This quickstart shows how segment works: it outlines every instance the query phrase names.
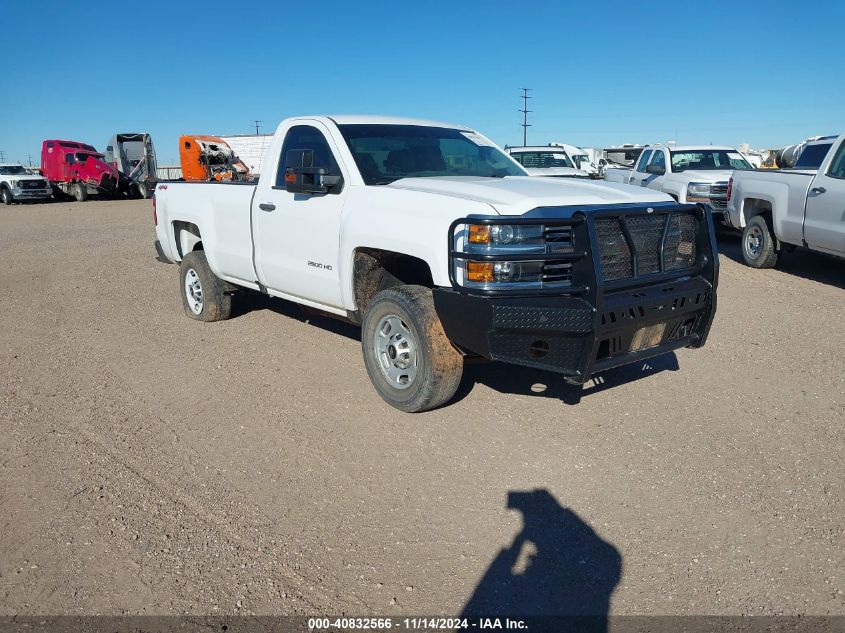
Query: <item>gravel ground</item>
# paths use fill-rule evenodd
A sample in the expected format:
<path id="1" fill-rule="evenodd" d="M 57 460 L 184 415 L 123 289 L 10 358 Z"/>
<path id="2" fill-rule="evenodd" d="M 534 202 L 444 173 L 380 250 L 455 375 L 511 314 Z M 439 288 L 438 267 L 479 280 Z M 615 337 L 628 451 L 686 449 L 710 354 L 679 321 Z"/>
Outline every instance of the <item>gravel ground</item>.
<path id="1" fill-rule="evenodd" d="M 556 375 L 493 364 L 469 365 L 456 403 L 420 416 L 401 414 L 381 402 L 367 380 L 355 327 L 303 313 L 290 303 L 254 296 L 243 302 L 238 318 L 210 325 L 191 321 L 182 313 L 176 268 L 154 261 L 150 202 L 96 202 L 0 207 L 0 612 L 4 614 L 232 614 L 452 614 L 489 610 L 631 614 L 844 614 L 843 423 L 845 419 L 845 262 L 797 252 L 778 270 L 756 271 L 739 264 L 737 238 L 724 237 L 718 311 L 708 346 L 607 373 L 583 388 L 567 387 Z"/>

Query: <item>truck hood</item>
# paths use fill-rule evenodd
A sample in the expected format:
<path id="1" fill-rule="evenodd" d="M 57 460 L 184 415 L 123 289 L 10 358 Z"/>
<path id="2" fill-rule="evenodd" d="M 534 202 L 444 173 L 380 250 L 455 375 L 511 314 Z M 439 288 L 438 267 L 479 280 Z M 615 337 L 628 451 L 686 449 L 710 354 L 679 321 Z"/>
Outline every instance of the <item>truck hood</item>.
<path id="1" fill-rule="evenodd" d="M 645 204 L 671 201 L 670 196 L 650 189 L 600 181 L 565 178 L 509 177 L 503 178 L 456 177 L 402 178 L 386 186 L 394 188 L 459 198 L 490 205 L 500 215 L 521 215 L 537 207 L 639 203 Z"/>
<path id="2" fill-rule="evenodd" d="M 727 181 L 731 176 L 734 170 L 686 170 L 676 174 L 680 178 L 687 180 L 689 182 L 706 182 L 711 183 Z"/>

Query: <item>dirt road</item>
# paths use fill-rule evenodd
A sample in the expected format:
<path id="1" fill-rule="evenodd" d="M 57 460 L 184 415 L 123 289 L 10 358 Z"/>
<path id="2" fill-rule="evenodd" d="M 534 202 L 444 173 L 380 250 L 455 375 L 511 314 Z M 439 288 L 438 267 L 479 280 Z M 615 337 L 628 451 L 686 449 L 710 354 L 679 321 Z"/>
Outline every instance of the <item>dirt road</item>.
<path id="1" fill-rule="evenodd" d="M 153 260 L 150 202 L 137 201 L 0 207 L 0 613 L 254 613 L 455 614 L 483 609 L 630 614 L 845 614 L 845 519 L 843 450 L 845 431 L 845 263 L 806 253 L 792 255 L 782 270 L 755 271 L 736 262 L 737 240 L 724 242 L 718 312 L 708 346 L 605 374 L 583 389 L 567 386 L 555 375 L 497 365 L 469 365 L 456 403 L 425 415 L 402 415 L 380 401 L 366 378 L 355 328 L 326 319 L 306 317 L 292 304 L 253 296 L 230 322 L 194 323 L 182 314 L 176 268 Z"/>

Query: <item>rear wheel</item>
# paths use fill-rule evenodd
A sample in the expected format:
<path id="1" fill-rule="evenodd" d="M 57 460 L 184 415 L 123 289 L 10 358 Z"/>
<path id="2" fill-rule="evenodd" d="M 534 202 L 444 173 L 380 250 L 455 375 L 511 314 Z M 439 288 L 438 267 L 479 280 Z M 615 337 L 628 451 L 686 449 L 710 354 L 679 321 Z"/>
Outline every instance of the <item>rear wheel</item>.
<path id="1" fill-rule="evenodd" d="M 406 412 L 418 412 L 436 408 L 448 402 L 454 395 L 460 383 L 463 369 L 463 358 L 450 342 L 443 329 L 435 310 L 431 290 L 421 286 L 406 285 L 390 288 L 377 293 L 367 309 L 362 327 L 362 349 L 366 368 L 370 379 L 377 392 L 391 406 Z"/>
<path id="2" fill-rule="evenodd" d="M 143 199 L 147 198 L 148 194 L 148 189 L 146 183 L 142 182 L 137 182 L 137 193 L 139 198 Z"/>
<path id="3" fill-rule="evenodd" d="M 11 191 L 7 187 L 3 187 L 0 191 L 0 198 L 5 205 L 11 205 L 14 199 Z"/>
<path id="4" fill-rule="evenodd" d="M 765 217 L 758 215 L 749 220 L 742 234 L 742 252 L 745 263 L 753 268 L 772 268 L 778 263 L 778 253 L 775 246 L 775 240 L 768 222 Z"/>
<path id="5" fill-rule="evenodd" d="M 76 182 L 78 183 L 74 183 L 72 190 L 72 195 L 74 199 L 78 202 L 83 202 L 88 199 L 88 195 L 87 186 L 82 183 Z"/>
<path id="6" fill-rule="evenodd" d="M 228 319 L 231 314 L 233 286 L 218 278 L 211 270 L 203 251 L 193 251 L 184 257 L 180 266 L 180 287 L 183 304 L 187 316 L 196 320 L 210 322 Z"/>

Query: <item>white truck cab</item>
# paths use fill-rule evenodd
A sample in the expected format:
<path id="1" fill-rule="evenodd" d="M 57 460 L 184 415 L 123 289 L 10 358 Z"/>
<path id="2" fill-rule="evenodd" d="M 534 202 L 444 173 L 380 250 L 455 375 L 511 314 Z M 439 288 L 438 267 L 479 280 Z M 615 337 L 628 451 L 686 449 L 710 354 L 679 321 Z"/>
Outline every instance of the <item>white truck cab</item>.
<path id="1" fill-rule="evenodd" d="M 580 178 L 589 178 L 589 173 L 578 167 L 563 148 L 550 145 L 548 146 L 536 146 L 506 147 L 505 151 L 510 154 L 512 158 L 522 165 L 528 173 L 533 176 Z"/>
<path id="2" fill-rule="evenodd" d="M 752 166 L 736 149 L 729 147 L 654 144 L 645 146 L 632 170 L 611 169 L 607 173 L 606 180 L 645 187 L 666 193 L 679 202 L 704 203 L 710 207 L 717 222 L 724 223 L 724 216 L 727 206 L 728 181 L 734 170 L 753 170 Z"/>
<path id="3" fill-rule="evenodd" d="M 564 150 L 576 167 L 581 170 L 586 172 L 590 178 L 599 179 L 599 168 L 597 162 L 592 159 L 589 152 L 582 148 L 566 143 L 555 142 L 550 145 Z"/>
<path id="4" fill-rule="evenodd" d="M 316 116 L 285 119 L 275 132 L 258 183 L 158 183 L 154 200 L 158 259 L 179 263 L 180 291 L 186 316 L 202 322 L 227 319 L 238 293 L 253 290 L 315 308 L 361 325 L 363 361 L 374 388 L 387 403 L 403 411 L 422 411 L 448 403 L 460 383 L 464 357 L 473 356 L 556 372 L 579 384 L 596 372 L 684 347 L 699 347 L 705 343 L 715 311 L 718 264 L 712 220 L 702 205 L 679 205 L 661 192 L 577 179 L 530 177 L 520 165 L 483 135 L 467 127 L 420 120 L 369 116 Z"/>
<path id="5" fill-rule="evenodd" d="M 47 179 L 35 173 L 20 164 L 14 163 L 1 163 L 0 168 L 0 201 L 7 205 L 21 201 L 46 200 L 52 196 L 52 189 Z"/>

